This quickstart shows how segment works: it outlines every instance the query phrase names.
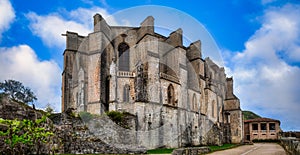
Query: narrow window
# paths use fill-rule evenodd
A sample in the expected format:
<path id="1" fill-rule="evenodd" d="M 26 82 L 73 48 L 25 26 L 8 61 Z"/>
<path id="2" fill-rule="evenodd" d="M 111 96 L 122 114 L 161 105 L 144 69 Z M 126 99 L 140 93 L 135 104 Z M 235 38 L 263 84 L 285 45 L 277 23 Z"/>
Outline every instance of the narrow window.
<path id="1" fill-rule="evenodd" d="M 197 99 L 195 94 L 194 92 L 192 102 L 192 106 L 193 110 L 197 111 L 198 109 L 197 103 Z"/>
<path id="2" fill-rule="evenodd" d="M 269 123 L 269 130 L 276 130 L 275 125 L 275 123 Z"/>
<path id="3" fill-rule="evenodd" d="M 124 87 L 123 92 L 123 101 L 125 102 L 129 102 L 129 98 L 130 92 L 129 93 L 130 89 L 130 87 L 127 83 Z"/>
<path id="4" fill-rule="evenodd" d="M 168 99 L 168 104 L 173 105 L 175 105 L 175 97 L 174 88 L 172 84 L 171 83 L 168 87 L 168 93 L 167 91 Z"/>
<path id="5" fill-rule="evenodd" d="M 215 101 L 213 99 L 212 106 L 212 117 L 215 117 Z"/>
<path id="6" fill-rule="evenodd" d="M 119 61 L 119 70 L 122 71 L 129 71 L 129 47 L 125 42 L 121 42 L 123 43 L 120 43 L 118 47 Z"/>
<path id="7" fill-rule="evenodd" d="M 266 130 L 266 123 L 261 123 L 261 130 Z"/>
<path id="8" fill-rule="evenodd" d="M 258 124 L 252 124 L 252 130 L 258 130 Z"/>

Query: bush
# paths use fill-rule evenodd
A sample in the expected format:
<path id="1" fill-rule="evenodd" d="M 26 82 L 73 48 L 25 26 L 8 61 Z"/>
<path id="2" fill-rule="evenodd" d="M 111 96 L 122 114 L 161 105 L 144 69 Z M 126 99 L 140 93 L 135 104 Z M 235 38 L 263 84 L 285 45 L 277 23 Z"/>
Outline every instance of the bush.
<path id="1" fill-rule="evenodd" d="M 40 149 L 43 144 L 49 144 L 51 140 L 51 138 L 54 134 L 50 129 L 50 128 L 45 127 L 46 122 L 48 117 L 44 116 L 40 119 L 36 119 L 35 121 L 24 119 L 20 121 L 18 120 L 8 120 L 0 118 L 0 124 L 7 125 L 8 129 L 4 131 L 0 131 L 0 143 L 3 145 L 0 147 L 0 151 L 4 154 L 21 154 L 30 153 L 34 152 L 38 154 L 40 153 Z"/>
<path id="2" fill-rule="evenodd" d="M 82 120 L 86 122 L 89 122 L 92 118 L 93 120 L 93 115 L 91 113 L 83 111 L 84 112 L 80 112 L 79 115 Z"/>
<path id="3" fill-rule="evenodd" d="M 118 124 L 119 124 L 123 121 L 124 115 L 122 112 L 112 111 L 110 111 L 106 113 L 109 118 L 110 116 L 110 119 Z"/>
<path id="4" fill-rule="evenodd" d="M 108 111 L 110 112 L 106 112 L 106 115 L 114 122 L 120 126 L 126 129 L 130 129 L 132 127 L 130 123 L 128 123 L 128 116 L 132 116 L 133 115 L 127 112 L 122 112 L 112 111 Z"/>

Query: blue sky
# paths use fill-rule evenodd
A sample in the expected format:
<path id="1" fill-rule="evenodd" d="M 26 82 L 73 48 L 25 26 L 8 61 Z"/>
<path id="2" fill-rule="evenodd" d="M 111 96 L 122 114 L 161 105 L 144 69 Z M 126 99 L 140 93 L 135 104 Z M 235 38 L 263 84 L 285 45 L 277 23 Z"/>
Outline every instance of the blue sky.
<path id="1" fill-rule="evenodd" d="M 11 79 L 19 80 L 31 88 L 37 94 L 39 107 L 44 108 L 48 102 L 58 111 L 60 108 L 62 60 L 62 55 L 65 45 L 65 38 L 60 35 L 67 30 L 75 31 L 85 35 L 92 31 L 92 16 L 97 12 L 106 17 L 120 13 L 125 9 L 147 5 L 151 5 L 167 7 L 167 11 L 176 12 L 185 16 L 190 22 L 182 23 L 187 25 L 183 32 L 191 41 L 195 41 L 189 34 L 195 27 L 191 22 L 198 22 L 198 26 L 207 30 L 219 49 L 227 75 L 234 77 L 236 95 L 240 98 L 241 106 L 244 110 L 251 110 L 262 116 L 281 120 L 283 130 L 300 130 L 300 121 L 299 117 L 300 107 L 300 15 L 300 0 L 283 1 L 279 0 L 243 0 L 219 1 L 215 0 L 207 1 L 161 1 L 156 0 L 122 1 L 116 1 L 100 0 L 96 1 L 86 0 L 69 1 L 65 0 L 38 1 L 32 0 L 23 1 L 19 0 L 0 0 L 0 80 Z M 108 22 L 113 25 L 120 24 L 133 24 L 134 21 L 125 21 L 111 17 Z M 144 12 L 137 12 L 134 16 L 150 14 L 152 10 L 140 9 Z M 168 25 L 172 31 L 174 25 Z M 175 26 L 182 27 L 175 22 Z M 136 17 L 137 22 L 142 22 Z M 130 10 L 134 12 L 135 8 Z"/>

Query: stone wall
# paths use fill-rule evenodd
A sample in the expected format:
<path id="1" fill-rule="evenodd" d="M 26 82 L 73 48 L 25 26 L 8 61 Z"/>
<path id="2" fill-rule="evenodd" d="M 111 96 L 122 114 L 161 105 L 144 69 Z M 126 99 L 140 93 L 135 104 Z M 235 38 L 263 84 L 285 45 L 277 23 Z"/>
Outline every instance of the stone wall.
<path id="1" fill-rule="evenodd" d="M 39 145 L 40 153 L 47 154 L 57 153 L 62 154 L 66 153 L 77 154 L 142 154 L 146 153 L 146 148 L 138 144 L 135 138 L 136 136 L 127 131 L 135 131 L 135 117 L 133 116 L 126 118 L 127 124 L 133 124 L 127 127 L 132 129 L 124 132 L 124 128 L 112 121 L 106 116 L 100 117 L 96 117 L 92 120 L 88 121 L 84 121 L 79 117 L 75 117 L 71 110 L 67 110 L 66 112 L 50 115 L 46 125 L 54 134 L 46 143 L 36 144 L 34 145 Z M 27 119 L 34 120 L 42 117 L 42 113 L 23 103 L 13 101 L 7 97 L 0 95 L 0 118 L 13 120 L 14 119 L 22 120 Z M 3 148 L 5 145 L 4 140 L 0 135 L 0 152 L 3 154 L 11 153 Z M 35 154 L 35 150 L 31 150 L 24 145 L 20 145 L 24 148 L 21 149 L 27 153 L 25 154 Z M 0 124 L 0 130 L 7 130 L 8 127 Z"/>
<path id="2" fill-rule="evenodd" d="M 172 155 L 196 155 L 209 153 L 211 151 L 210 148 L 206 147 L 189 147 L 187 148 L 181 148 L 173 150 Z"/>
<path id="3" fill-rule="evenodd" d="M 31 107 L 24 103 L 18 102 L 11 99 L 7 96 L 3 94 L 0 94 L 0 118 L 1 118 L 9 120 L 15 120 L 15 119 L 20 121 L 24 119 L 35 121 L 37 119 L 38 119 L 42 118 L 43 114 L 43 112 L 35 109 Z M 15 143 L 14 149 L 15 147 L 14 154 L 25 154 L 23 153 L 30 154 L 36 154 L 36 152 L 39 148 L 40 153 L 49 154 L 51 146 L 53 144 L 47 143 L 33 144 L 36 146 L 30 146 L 20 142 L 16 144 Z M 5 135 L 4 137 L 0 136 L 0 154 L 13 154 L 13 153 L 10 146 L 6 143 L 5 142 Z M 51 123 L 52 123 L 50 119 L 47 119 L 47 123 L 42 125 L 47 131 L 50 127 L 51 130 Z M 6 131 L 10 128 L 8 125 L 2 124 L 0 122 L 0 130 L 2 131 Z"/>
<path id="4" fill-rule="evenodd" d="M 60 153 L 83 154 L 142 154 L 146 153 L 146 148 L 140 145 L 135 142 L 135 136 L 128 132 L 111 120 L 106 116 L 99 116 L 95 117 L 91 120 L 87 120 L 83 121 L 80 117 L 75 117 L 66 113 L 62 113 L 60 114 L 52 115 L 50 118 L 53 120 L 55 129 L 55 136 L 53 140 L 55 144 L 54 147 L 55 153 Z M 126 129 L 130 132 L 132 130 Z"/>
<path id="5" fill-rule="evenodd" d="M 25 119 L 34 120 L 42 117 L 42 113 L 38 112 L 31 107 L 23 103 L 18 102 L 10 100 L 7 95 L 0 94 L 0 118 L 12 120 L 16 119 L 21 120 Z"/>
<path id="6" fill-rule="evenodd" d="M 118 104 L 118 109 L 128 112 L 136 116 L 136 120 L 132 124 L 130 129 L 120 126 L 103 116 L 99 119 L 95 119 L 88 124 L 89 129 L 98 137 L 105 140 L 108 143 L 112 143 L 120 145 L 128 145 L 132 146 L 137 145 L 142 145 L 148 149 L 152 149 L 161 147 L 174 148 L 187 146 L 208 145 L 208 144 L 219 145 L 223 144 L 223 127 L 215 123 L 205 116 L 193 111 L 188 110 L 167 105 L 153 104 L 138 102 L 133 103 L 128 103 Z"/>

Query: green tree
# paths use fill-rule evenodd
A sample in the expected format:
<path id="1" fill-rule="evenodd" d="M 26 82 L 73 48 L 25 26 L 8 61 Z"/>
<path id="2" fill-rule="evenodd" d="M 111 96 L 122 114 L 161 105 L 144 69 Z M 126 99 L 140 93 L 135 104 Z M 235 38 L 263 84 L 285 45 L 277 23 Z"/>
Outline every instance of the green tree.
<path id="1" fill-rule="evenodd" d="M 14 80 L 5 80 L 4 82 L 0 82 L 0 90 L 1 90 L 6 94 L 8 94 L 10 98 L 15 100 L 18 101 L 26 103 L 32 102 L 38 99 L 36 97 L 29 87 L 25 87 L 21 82 Z"/>
<path id="2" fill-rule="evenodd" d="M 51 114 L 55 111 L 54 110 L 49 103 L 46 105 L 45 111 L 49 114 Z"/>

